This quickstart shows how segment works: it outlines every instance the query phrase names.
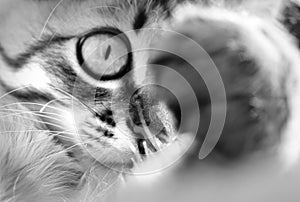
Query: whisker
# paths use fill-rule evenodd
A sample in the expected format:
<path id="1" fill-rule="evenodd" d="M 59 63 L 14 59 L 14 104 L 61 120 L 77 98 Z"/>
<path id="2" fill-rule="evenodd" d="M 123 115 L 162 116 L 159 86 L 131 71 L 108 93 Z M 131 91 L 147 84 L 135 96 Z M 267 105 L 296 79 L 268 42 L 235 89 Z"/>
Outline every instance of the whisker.
<path id="1" fill-rule="evenodd" d="M 24 106 L 29 105 L 35 105 L 41 107 L 45 106 L 44 105 L 44 104 L 29 102 L 17 102 L 8 104 L 4 105 L 1 105 L 0 109 L 13 106 L 16 105 L 21 105 L 23 106 L 26 105 Z M 51 106 L 47 106 L 50 108 L 58 110 L 63 111 L 63 109 L 57 107 Z"/>
<path id="2" fill-rule="evenodd" d="M 42 36 L 46 28 L 46 27 L 48 24 L 51 18 L 54 13 L 54 12 L 64 0 L 60 0 L 51 11 L 48 17 L 47 16 L 46 22 L 45 22 L 39 37 L 41 39 Z"/>
<path id="3" fill-rule="evenodd" d="M 61 121 L 61 119 L 58 119 L 50 116 L 39 114 L 35 114 L 31 112 L 24 112 L 22 113 L 12 113 L 11 115 L 11 113 L 4 115 L 0 116 L 0 118 L 5 118 L 13 116 L 16 116 L 21 117 L 25 119 L 35 121 L 34 119 L 30 119 L 29 117 L 24 117 L 20 115 L 29 114 L 33 114 L 38 117 L 48 118 L 49 119 L 57 121 Z M 44 122 L 43 120 L 42 122 Z"/>
<path id="4" fill-rule="evenodd" d="M 50 112 L 45 112 L 33 111 L 29 110 L 13 109 L 6 109 L 2 111 L 17 112 L 21 112 L 17 114 L 31 114 L 36 116 L 40 116 L 42 114 L 43 116 L 43 114 L 47 115 L 51 115 L 63 118 L 65 117 L 63 115 Z M 15 114 L 10 114 L 13 115 Z M 50 116 L 49 117 L 50 119 Z"/>
<path id="5" fill-rule="evenodd" d="M 30 85 L 26 85 L 28 86 L 23 86 L 16 89 L 10 91 L 4 94 L 0 97 L 0 100 L 9 95 L 17 91 L 22 90 L 26 88 L 29 88 L 33 86 Z"/>
<path id="6" fill-rule="evenodd" d="M 86 143 L 77 143 L 73 145 L 58 152 L 52 154 L 40 159 L 39 162 L 35 163 L 38 164 L 36 165 L 40 164 L 40 161 L 41 162 L 48 159 L 53 157 L 57 155 L 59 155 L 66 152 L 67 151 L 71 149 L 72 149 L 77 146 L 83 145 Z M 30 169 L 34 169 L 35 166 L 34 166 Z M 89 142 L 91 142 L 90 140 Z"/>
<path id="7" fill-rule="evenodd" d="M 16 194 L 17 184 L 19 180 L 22 173 L 22 170 L 21 170 L 16 179 L 14 182 L 13 189 L 13 198 L 16 199 Z"/>
<path id="8" fill-rule="evenodd" d="M 40 123 L 44 125 L 54 126 L 55 127 L 59 128 L 64 129 L 64 127 L 60 125 L 55 124 L 50 122 L 37 120 L 29 118 L 29 117 L 20 116 L 18 113 L 17 115 L 14 116 L 16 116 L 20 118 L 21 118 L 31 121 L 38 123 Z M 14 124 L 16 124 L 15 122 Z"/>
<path id="9" fill-rule="evenodd" d="M 70 99 L 68 98 L 58 98 L 60 99 L 56 99 L 52 100 L 45 104 L 44 105 L 40 110 L 40 112 L 43 112 L 47 107 L 50 108 L 50 106 L 48 106 L 54 102 L 66 99 Z"/>
<path id="10" fill-rule="evenodd" d="M 64 94 L 65 95 L 66 95 L 75 100 L 84 106 L 91 112 L 95 114 L 97 114 L 99 113 L 95 111 L 97 110 L 95 110 L 87 105 L 87 104 L 84 103 L 74 96 L 67 92 L 61 89 L 57 88 L 53 86 L 51 87 L 58 91 Z M 102 103 L 98 103 L 101 104 L 106 110 L 110 110 Z"/>
<path id="11" fill-rule="evenodd" d="M 47 140 L 49 138 L 47 135 L 47 137 L 32 141 L 30 141 L 30 144 L 37 143 Z M 72 141 L 74 139 L 66 136 L 62 136 L 62 135 L 60 136 L 64 138 L 64 139 Z M 23 144 L 25 145 L 19 146 L 20 148 L 29 146 L 27 145 Z"/>
<path id="12" fill-rule="evenodd" d="M 66 97 L 58 99 L 52 100 L 49 102 L 45 104 L 36 103 L 28 102 L 21 102 L 11 103 L 6 105 L 2 105 L 0 108 L 0 109 L 11 106 L 19 104 L 22 105 L 33 105 L 40 106 L 42 107 L 40 111 L 42 112 L 47 107 L 58 110 L 63 111 L 62 109 L 51 106 L 48 106 L 52 103 L 59 100 L 66 99 L 74 100 L 76 101 L 85 107 L 92 113 L 95 115 L 98 115 L 99 113 L 97 111 L 81 101 L 77 98 L 69 93 L 59 88 L 53 86 L 49 86 L 53 89 L 65 95 Z M 16 91 L 21 90 L 31 86 L 24 86 L 26 87 L 21 87 L 17 89 L 11 91 L 7 93 L 0 97 L 0 99 Z M 98 103 L 100 104 L 107 110 L 109 109 L 102 103 Z"/>
<path id="13" fill-rule="evenodd" d="M 68 137 L 64 135 L 62 135 L 62 133 L 70 135 L 78 135 L 78 134 L 70 132 L 60 132 L 60 134 L 53 134 L 53 136 L 58 137 L 60 137 L 66 139 L 74 140 L 74 138 Z"/>
<path id="14" fill-rule="evenodd" d="M 0 135 L 2 133 L 19 133 L 34 132 L 49 132 L 49 130 L 39 129 L 35 129 L 37 130 L 20 130 L 6 131 L 0 131 Z M 63 132 L 61 131 L 50 131 L 54 133 L 57 132 Z"/>
<path id="15" fill-rule="evenodd" d="M 32 140 L 31 139 L 30 144 L 37 143 L 47 140 L 48 138 L 52 136 L 62 138 L 71 142 L 74 141 L 74 138 L 66 136 L 67 135 L 74 135 L 73 136 L 77 135 L 76 133 L 68 132 L 65 131 L 60 133 L 65 133 L 66 135 L 52 134 L 53 135 L 48 134 L 44 134 L 47 136 L 45 138 L 41 138 L 36 140 Z M 5 131 L 8 133 L 14 134 L 15 132 L 15 134 L 19 133 L 34 132 L 40 132 L 38 131 Z M 21 148 L 23 147 L 27 147 L 29 145 L 26 144 L 18 146 Z M 37 135 L 42 135 L 40 134 L 44 132 L 48 132 L 46 131 L 40 131 L 41 133 L 37 133 Z M 0 132 L 0 134 L 3 134 L 3 132 Z"/>

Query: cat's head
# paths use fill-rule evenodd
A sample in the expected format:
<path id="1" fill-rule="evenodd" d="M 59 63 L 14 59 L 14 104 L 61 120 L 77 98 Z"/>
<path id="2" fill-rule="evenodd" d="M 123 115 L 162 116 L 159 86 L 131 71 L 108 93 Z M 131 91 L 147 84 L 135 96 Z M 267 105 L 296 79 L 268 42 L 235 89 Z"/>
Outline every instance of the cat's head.
<path id="1" fill-rule="evenodd" d="M 153 41 L 159 37 L 158 32 L 151 28 L 158 28 L 162 21 L 168 18 L 173 2 L 169 1 L 143 0 L 74 0 L 70 1 L 36 0 L 25 0 L 21 1 L 2 1 L 0 23 L 1 28 L 0 37 L 0 77 L 2 89 L 15 97 L 34 113 L 38 127 L 45 127 L 51 131 L 55 142 L 62 145 L 75 155 L 82 153 L 89 153 L 97 160 L 103 163 L 114 164 L 130 164 L 135 152 L 145 154 L 147 148 L 153 151 L 157 150 L 157 144 L 165 141 L 172 132 L 172 128 L 166 128 L 167 123 L 172 119 L 167 110 L 159 101 L 155 101 L 148 87 L 143 87 L 149 76 L 147 71 L 148 49 Z M 144 141 L 145 137 L 140 129 L 144 125 L 148 125 L 149 132 L 158 133 L 160 141 L 153 137 L 151 141 Z"/>

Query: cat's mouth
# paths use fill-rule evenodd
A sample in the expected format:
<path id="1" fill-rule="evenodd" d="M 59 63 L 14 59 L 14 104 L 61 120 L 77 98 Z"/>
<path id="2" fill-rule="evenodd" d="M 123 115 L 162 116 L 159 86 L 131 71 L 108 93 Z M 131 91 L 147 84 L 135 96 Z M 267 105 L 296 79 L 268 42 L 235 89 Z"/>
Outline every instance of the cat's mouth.
<path id="1" fill-rule="evenodd" d="M 161 151 L 169 144 L 173 141 L 168 135 L 161 132 L 160 134 L 150 137 L 146 137 L 138 138 L 136 141 L 137 146 L 139 153 L 142 157 L 145 157 L 154 153 Z"/>

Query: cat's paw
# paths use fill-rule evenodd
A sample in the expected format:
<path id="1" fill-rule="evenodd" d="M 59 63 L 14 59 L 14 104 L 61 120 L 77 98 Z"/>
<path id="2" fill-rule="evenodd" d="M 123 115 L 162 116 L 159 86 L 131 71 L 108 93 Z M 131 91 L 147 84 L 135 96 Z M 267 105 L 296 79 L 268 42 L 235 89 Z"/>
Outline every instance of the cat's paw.
<path id="1" fill-rule="evenodd" d="M 278 25 L 273 21 L 259 18 L 244 14 L 217 10 L 211 12 L 195 14 L 181 19 L 174 25 L 176 33 L 170 34 L 161 46 L 170 52 L 156 56 L 155 62 L 171 67 L 184 76 L 193 87 L 197 96 L 201 114 L 200 128 L 198 134 L 201 143 L 206 138 L 207 129 L 211 123 L 211 108 L 221 106 L 226 106 L 226 116 L 222 133 L 217 145 L 216 150 L 227 156 L 234 157 L 259 149 L 273 146 L 284 139 L 283 136 L 290 126 L 290 121 L 294 115 L 292 111 L 296 101 L 291 91 L 298 90 L 293 80 L 300 74 L 295 69 L 299 61 L 298 53 L 288 34 Z M 185 90 L 179 88 L 177 94 L 184 96 L 184 100 L 190 97 L 184 94 Z M 215 69 L 220 76 L 220 81 L 216 81 Z M 183 120 L 183 124 L 192 120 L 187 117 Z M 220 99 L 220 95 L 225 91 L 225 99 Z M 224 89 L 222 85 L 216 86 L 218 82 L 224 83 Z M 170 82 L 176 83 L 173 78 L 168 78 Z"/>

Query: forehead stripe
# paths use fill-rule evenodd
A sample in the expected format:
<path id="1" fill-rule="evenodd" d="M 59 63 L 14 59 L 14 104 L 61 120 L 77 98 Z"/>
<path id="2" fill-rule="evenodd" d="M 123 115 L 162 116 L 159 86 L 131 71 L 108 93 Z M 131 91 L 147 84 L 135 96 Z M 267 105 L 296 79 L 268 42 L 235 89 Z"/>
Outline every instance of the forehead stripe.
<path id="1" fill-rule="evenodd" d="M 50 45 L 71 39 L 73 37 L 59 37 L 61 36 L 55 37 L 50 37 L 50 36 L 45 39 L 46 40 L 36 42 L 35 44 L 30 46 L 27 50 L 22 53 L 19 54 L 13 58 L 8 55 L 7 54 L 3 46 L 0 43 L 0 55 L 5 63 L 11 67 L 16 68 L 20 68 L 26 64 L 30 58 L 36 54 L 37 52 L 41 52 L 47 47 Z"/>

